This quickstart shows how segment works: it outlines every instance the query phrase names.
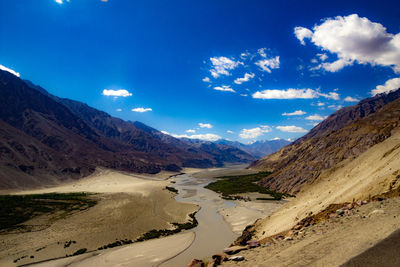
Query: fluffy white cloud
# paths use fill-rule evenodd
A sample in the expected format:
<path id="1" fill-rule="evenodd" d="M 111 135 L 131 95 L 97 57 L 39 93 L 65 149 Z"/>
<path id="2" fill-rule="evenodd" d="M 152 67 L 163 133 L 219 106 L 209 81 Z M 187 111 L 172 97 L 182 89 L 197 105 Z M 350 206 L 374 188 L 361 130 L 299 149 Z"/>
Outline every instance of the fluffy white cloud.
<path id="1" fill-rule="evenodd" d="M 291 125 L 293 126 L 277 126 L 276 128 L 281 131 L 285 132 L 298 133 L 303 133 L 307 132 L 307 130 L 301 127 L 295 126 Z"/>
<path id="2" fill-rule="evenodd" d="M 319 60 L 324 61 L 328 58 L 327 54 L 323 53 L 318 53 L 317 56 L 321 59 Z"/>
<path id="3" fill-rule="evenodd" d="M 193 129 L 189 129 L 185 131 L 188 133 L 193 133 L 197 132 Z"/>
<path id="4" fill-rule="evenodd" d="M 230 130 L 225 131 L 230 134 L 233 134 L 234 132 Z"/>
<path id="5" fill-rule="evenodd" d="M 55 2 L 59 4 L 63 4 L 64 2 L 64 0 L 54 0 Z M 70 2 L 70 0 L 65 0 L 65 2 Z"/>
<path id="6" fill-rule="evenodd" d="M 153 110 L 151 108 L 147 108 L 139 107 L 140 108 L 136 108 L 132 109 L 132 111 L 141 113 L 151 111 Z"/>
<path id="7" fill-rule="evenodd" d="M 381 24 L 370 21 L 367 17 L 359 17 L 356 13 L 348 16 L 338 16 L 334 18 L 325 19 L 322 24 L 314 26 L 313 32 L 303 27 L 296 27 L 295 30 L 296 37 L 304 44 L 304 39 L 309 38 L 317 46 L 324 50 L 337 55 L 338 60 L 328 63 L 322 63 L 319 67 L 331 72 L 335 72 L 345 67 L 355 63 L 388 66 L 392 67 L 395 72 L 400 72 L 400 33 L 394 34 L 388 33 L 385 27 Z M 303 34 L 296 34 L 296 28 L 298 32 L 303 32 Z"/>
<path id="8" fill-rule="evenodd" d="M 334 92 L 329 92 L 328 94 L 322 93 L 318 93 L 319 95 L 324 97 L 328 99 L 339 100 L 340 98 L 338 93 Z"/>
<path id="9" fill-rule="evenodd" d="M 321 121 L 325 119 L 326 117 L 321 116 L 317 114 L 313 115 L 311 115 L 305 118 L 307 120 L 317 121 Z"/>
<path id="10" fill-rule="evenodd" d="M 204 82 L 210 83 L 211 81 L 209 77 L 206 77 L 201 80 Z"/>
<path id="11" fill-rule="evenodd" d="M 235 61 L 226 57 L 220 56 L 222 57 L 214 57 L 210 58 L 210 60 L 214 68 L 210 70 L 211 75 L 215 78 L 217 78 L 221 76 L 219 75 L 230 75 L 229 70 L 233 70 L 241 64 L 243 64 L 243 63 L 239 61 Z"/>
<path id="12" fill-rule="evenodd" d="M 253 99 L 254 98 L 263 99 L 309 99 L 318 98 L 321 96 L 326 98 L 335 100 L 339 100 L 339 94 L 335 92 L 323 93 L 320 92 L 316 90 L 310 89 L 298 89 L 288 88 L 290 89 L 283 90 L 275 89 L 271 89 L 260 91 L 258 91 L 252 94 Z"/>
<path id="13" fill-rule="evenodd" d="M 290 113 L 286 113 L 286 112 L 281 115 L 285 116 L 298 116 L 306 114 L 306 112 L 301 110 L 298 110 Z"/>
<path id="14" fill-rule="evenodd" d="M 262 126 L 258 127 L 250 129 L 242 129 L 242 130 L 239 135 L 241 138 L 246 139 L 253 139 L 258 137 L 262 135 L 271 131 L 271 128 L 268 126 Z"/>
<path id="15" fill-rule="evenodd" d="M 202 128 L 206 128 L 210 129 L 214 127 L 210 124 L 208 123 L 198 123 L 199 127 Z"/>
<path id="16" fill-rule="evenodd" d="M 348 96 L 343 100 L 346 102 L 357 102 L 360 100 L 355 98 Z"/>
<path id="17" fill-rule="evenodd" d="M 260 56 L 264 58 L 268 57 L 267 56 L 267 54 L 265 52 L 266 48 L 259 48 L 261 49 L 257 49 L 259 50 L 257 51 Z"/>
<path id="18" fill-rule="evenodd" d="M 400 78 L 392 78 L 394 79 L 387 80 L 384 85 L 380 85 L 376 86 L 377 87 L 370 92 L 373 96 L 374 96 L 381 93 L 387 93 L 391 91 L 396 90 L 400 88 Z"/>
<path id="19" fill-rule="evenodd" d="M 271 73 L 271 69 L 276 69 L 280 67 L 280 57 L 278 56 L 274 57 L 276 58 L 264 59 L 260 60 L 255 63 L 256 65 L 260 67 L 262 71 L 267 71 L 265 72 Z"/>
<path id="20" fill-rule="evenodd" d="M 115 110 L 118 112 L 121 112 L 122 110 L 123 109 L 119 108 Z"/>
<path id="21" fill-rule="evenodd" d="M 198 139 L 208 141 L 216 141 L 220 139 L 223 139 L 218 135 L 209 133 L 205 134 L 189 135 L 183 134 L 185 135 L 179 135 L 170 133 L 166 131 L 160 131 L 164 134 L 170 135 L 176 138 L 183 138 L 194 139 Z"/>
<path id="22" fill-rule="evenodd" d="M 6 71 L 18 77 L 20 77 L 20 73 L 19 73 L 15 71 L 0 64 L 0 70 Z"/>
<path id="23" fill-rule="evenodd" d="M 326 104 L 322 102 L 318 102 L 317 105 L 317 106 L 321 107 L 325 105 Z"/>
<path id="24" fill-rule="evenodd" d="M 306 28 L 302 27 L 295 27 L 294 30 L 294 34 L 296 35 L 297 39 L 299 39 L 302 45 L 305 45 L 304 39 L 307 38 L 311 38 L 313 34 L 314 33 L 310 30 Z"/>
<path id="25" fill-rule="evenodd" d="M 121 97 L 125 97 L 132 96 L 132 93 L 131 93 L 124 89 L 115 90 L 109 89 L 104 89 L 102 93 L 103 95 L 108 96 Z"/>
<path id="26" fill-rule="evenodd" d="M 237 92 L 230 87 L 231 86 L 225 85 L 221 85 L 223 86 L 218 86 L 214 87 L 214 90 L 222 91 L 235 92 L 233 93 Z"/>
<path id="27" fill-rule="evenodd" d="M 335 110 L 339 110 L 340 109 L 344 107 L 341 105 L 329 105 L 328 108 Z"/>
<path id="28" fill-rule="evenodd" d="M 244 77 L 242 78 L 238 78 L 234 80 L 234 83 L 239 84 L 243 84 L 241 83 L 246 82 L 255 77 L 255 74 L 253 73 L 245 73 Z"/>

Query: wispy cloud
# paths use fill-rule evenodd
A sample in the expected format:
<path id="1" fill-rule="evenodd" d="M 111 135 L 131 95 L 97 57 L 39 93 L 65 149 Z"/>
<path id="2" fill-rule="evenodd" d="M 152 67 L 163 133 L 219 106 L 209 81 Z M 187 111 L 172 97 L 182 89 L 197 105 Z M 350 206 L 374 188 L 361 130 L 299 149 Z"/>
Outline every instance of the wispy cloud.
<path id="1" fill-rule="evenodd" d="M 20 77 L 20 73 L 17 72 L 12 69 L 6 67 L 0 64 L 0 70 L 6 71 L 18 77 Z"/>
<path id="2" fill-rule="evenodd" d="M 348 96 L 343 100 L 346 102 L 357 102 L 361 100 L 354 98 L 350 96 Z"/>
<path id="3" fill-rule="evenodd" d="M 218 86 L 214 87 L 214 90 L 222 91 L 233 92 L 235 93 L 236 91 L 231 88 L 230 86 L 226 85 L 221 85 L 223 86 Z"/>
<path id="4" fill-rule="evenodd" d="M 202 128 L 207 128 L 209 129 L 214 128 L 212 127 L 214 126 L 209 123 L 198 123 L 199 127 Z"/>
<path id="5" fill-rule="evenodd" d="M 377 87 L 370 92 L 373 96 L 374 96 L 381 93 L 387 93 L 391 91 L 396 90 L 400 88 L 400 78 L 394 78 L 386 81 L 384 85 L 380 85 L 376 86 Z"/>
<path id="6" fill-rule="evenodd" d="M 206 77 L 201 80 L 204 82 L 210 83 L 211 81 L 209 77 Z"/>
<path id="7" fill-rule="evenodd" d="M 225 131 L 230 134 L 233 134 L 234 132 L 230 130 Z"/>
<path id="8" fill-rule="evenodd" d="M 327 117 L 320 116 L 322 115 L 314 114 L 316 115 L 311 115 L 305 118 L 307 120 L 317 121 L 321 121 L 325 119 Z"/>
<path id="9" fill-rule="evenodd" d="M 132 111 L 141 113 L 146 112 L 152 111 L 152 110 L 151 108 L 147 108 L 140 107 L 132 109 Z"/>
<path id="10" fill-rule="evenodd" d="M 271 131 L 271 128 L 268 126 L 262 126 L 258 127 L 250 129 L 242 129 L 242 130 L 239 135 L 241 138 L 246 139 L 253 139 L 258 137 L 262 135 Z"/>
<path id="11" fill-rule="evenodd" d="M 185 131 L 188 133 L 193 133 L 197 132 L 193 129 L 189 129 Z"/>
<path id="12" fill-rule="evenodd" d="M 277 126 L 276 128 L 279 130 L 283 132 L 298 133 L 303 133 L 308 132 L 307 130 L 301 127 L 291 125 L 289 126 Z"/>
<path id="13" fill-rule="evenodd" d="M 234 83 L 238 84 L 242 84 L 243 82 L 247 82 L 251 79 L 255 77 L 255 74 L 253 73 L 245 73 L 244 77 L 242 78 L 238 78 L 234 80 Z"/>
<path id="14" fill-rule="evenodd" d="M 165 134 L 170 135 L 176 138 L 181 138 L 196 139 L 208 141 L 216 141 L 220 139 L 222 139 L 220 135 L 209 133 L 205 134 L 189 135 L 184 134 L 182 135 L 174 134 L 164 131 L 160 131 Z"/>
<path id="15" fill-rule="evenodd" d="M 264 99 L 311 99 L 315 98 L 324 97 L 330 99 L 338 100 L 339 99 L 339 94 L 335 92 L 323 93 L 313 89 L 295 89 L 291 88 L 289 89 L 284 90 L 274 89 L 269 89 L 255 92 L 252 96 L 253 98 Z"/>
<path id="16" fill-rule="evenodd" d="M 280 66 L 280 57 L 278 56 L 274 57 L 276 58 L 264 59 L 260 60 L 255 63 L 256 65 L 260 67 L 262 71 L 267 71 L 265 72 L 271 73 L 271 70 L 274 69 L 278 69 Z"/>
<path id="17" fill-rule="evenodd" d="M 304 39 L 310 39 L 312 43 L 323 50 L 337 55 L 338 59 L 332 62 L 321 63 L 318 67 L 330 72 L 336 72 L 347 66 L 353 65 L 354 63 L 387 66 L 392 67 L 395 72 L 400 73 L 400 47 L 399 43 L 400 37 L 400 33 L 394 34 L 388 33 L 386 29 L 382 24 L 370 21 L 367 17 L 359 17 L 357 13 L 347 16 L 338 16 L 334 18 L 324 19 L 322 23 L 313 27 L 313 31 L 303 27 L 296 27 L 294 30 L 296 37 L 300 40 L 301 44 L 305 45 Z"/>
<path id="18" fill-rule="evenodd" d="M 286 112 L 281 115 L 285 116 L 298 116 L 306 114 L 306 112 L 301 110 L 299 110 L 289 113 Z"/>
<path id="19" fill-rule="evenodd" d="M 210 71 L 211 75 L 215 78 L 221 77 L 219 76 L 221 75 L 230 75 L 229 71 L 234 69 L 243 63 L 239 61 L 236 61 L 232 59 L 226 57 L 220 56 L 222 57 L 214 57 L 210 58 L 213 67 Z"/>
<path id="20" fill-rule="evenodd" d="M 121 97 L 125 97 L 132 96 L 132 93 L 131 93 L 124 89 L 115 90 L 109 89 L 104 89 L 102 93 L 103 95 L 108 96 Z"/>
<path id="21" fill-rule="evenodd" d="M 122 110 L 123 109 L 119 108 L 115 110 L 118 112 L 121 112 Z"/>

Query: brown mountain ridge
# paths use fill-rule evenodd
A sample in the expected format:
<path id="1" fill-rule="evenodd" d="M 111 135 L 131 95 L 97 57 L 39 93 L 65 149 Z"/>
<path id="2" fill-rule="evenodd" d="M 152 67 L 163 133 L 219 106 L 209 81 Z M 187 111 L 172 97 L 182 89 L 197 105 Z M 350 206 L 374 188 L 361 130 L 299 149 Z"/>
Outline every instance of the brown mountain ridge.
<path id="1" fill-rule="evenodd" d="M 250 167 L 259 170 L 265 170 L 273 172 L 272 174 L 261 181 L 260 184 L 271 189 L 289 193 L 298 193 L 304 185 L 314 182 L 319 176 L 323 170 L 331 168 L 343 160 L 356 157 L 375 145 L 385 140 L 391 136 L 392 130 L 400 126 L 400 89 L 386 94 L 382 94 L 363 100 L 354 106 L 346 107 L 336 112 L 315 127 L 306 135 L 275 153 L 265 157 L 251 164 Z"/>
<path id="2" fill-rule="evenodd" d="M 203 149 L 188 142 L 171 137 L 139 122 L 124 121 L 77 101 L 55 97 L 42 88 L 4 71 L 0 72 L 0 188 L 31 187 L 41 185 L 47 185 L 71 178 L 78 178 L 91 174 L 98 166 L 139 173 L 156 173 L 163 170 L 172 171 L 178 171 L 183 167 L 197 167 L 202 168 L 222 165 L 227 162 L 232 163 L 247 163 L 253 161 L 254 157 L 239 149 L 224 145 L 215 145 L 212 151 Z"/>

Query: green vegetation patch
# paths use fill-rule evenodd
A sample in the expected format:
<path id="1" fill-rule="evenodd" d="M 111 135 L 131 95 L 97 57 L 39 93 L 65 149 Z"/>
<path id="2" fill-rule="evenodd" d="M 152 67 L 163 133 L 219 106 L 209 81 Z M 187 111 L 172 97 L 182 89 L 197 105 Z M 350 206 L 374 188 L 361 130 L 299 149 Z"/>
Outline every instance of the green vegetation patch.
<path id="1" fill-rule="evenodd" d="M 95 205 L 98 202 L 89 196 L 93 194 L 83 193 L 51 193 L 43 194 L 21 195 L 0 195 L 0 230 L 8 230 L 18 228 L 26 228 L 21 224 L 37 216 L 59 212 L 57 218 L 52 219 L 63 218 L 74 211 L 79 211 L 87 209 Z"/>
<path id="2" fill-rule="evenodd" d="M 258 172 L 260 173 L 234 176 L 230 176 L 216 177 L 220 180 L 211 183 L 204 187 L 206 188 L 222 194 L 223 198 L 228 199 L 233 197 L 231 195 L 243 193 L 254 192 L 271 195 L 275 200 L 281 200 L 283 196 L 290 196 L 290 195 L 274 191 L 258 185 L 257 182 L 271 174 L 270 172 Z"/>

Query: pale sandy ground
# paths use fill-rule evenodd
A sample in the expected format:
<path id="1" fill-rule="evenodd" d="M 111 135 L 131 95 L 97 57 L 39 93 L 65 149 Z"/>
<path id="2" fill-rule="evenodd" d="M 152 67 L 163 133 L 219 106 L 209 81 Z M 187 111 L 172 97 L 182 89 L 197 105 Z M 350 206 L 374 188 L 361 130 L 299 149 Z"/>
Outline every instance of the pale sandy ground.
<path id="1" fill-rule="evenodd" d="M 195 234 L 191 232 L 181 234 L 134 244 L 120 248 L 94 252 L 72 257 L 31 265 L 37 267 L 64 267 L 62 266 L 79 267 L 91 266 L 102 267 L 116 266 L 123 267 L 140 266 L 144 267 L 151 266 L 157 266 L 161 263 L 171 258 L 185 250 L 194 241 Z"/>
<path id="2" fill-rule="evenodd" d="M 90 251 L 97 250 L 97 248 L 122 239 L 134 240 L 146 232 L 153 229 L 172 229 L 172 222 L 182 223 L 188 221 L 188 214 L 198 210 L 196 205 L 176 202 L 173 194 L 164 188 L 169 182 L 157 178 L 146 177 L 107 170 L 100 170 L 94 174 L 76 182 L 45 189 L 19 192 L 20 194 L 54 192 L 101 192 L 93 197 L 99 200 L 98 204 L 87 210 L 75 213 L 67 217 L 53 221 L 49 218 L 44 216 L 37 217 L 26 223 L 32 226 L 32 232 L 1 234 L 0 243 L 0 266 L 15 266 L 14 260 L 26 256 L 17 262 L 18 265 L 60 257 L 73 253 L 79 249 L 86 248 Z M 174 246 L 181 247 L 178 239 L 164 250 L 169 256 Z M 76 241 L 70 247 L 64 248 L 64 243 L 70 240 Z M 162 258 L 164 252 L 159 251 Z M 126 257 L 136 257 L 131 254 Z M 34 256 L 33 260 L 29 256 Z"/>
<path id="3" fill-rule="evenodd" d="M 396 198 L 379 202 L 373 202 L 352 211 L 352 215 L 336 219 L 332 219 L 314 226 L 307 227 L 305 231 L 296 234 L 293 241 L 278 241 L 267 247 L 262 247 L 241 253 L 247 260 L 241 263 L 228 263 L 224 265 L 253 266 L 338 266 L 373 246 L 400 228 L 400 199 Z M 398 188 L 400 181 L 400 131 L 392 133 L 391 137 L 381 143 L 376 145 L 355 159 L 347 160 L 321 174 L 317 182 L 304 188 L 295 199 L 287 203 L 268 217 L 255 222 L 256 239 L 261 239 L 291 229 L 297 222 L 311 214 L 317 214 L 330 204 L 348 202 L 367 199 L 371 196 L 386 192 L 393 188 Z M 386 266 L 383 261 L 381 266 Z"/>
<path id="4" fill-rule="evenodd" d="M 356 256 L 379 243 L 379 241 L 385 238 L 400 228 L 400 197 L 379 202 L 372 202 L 366 205 L 353 209 L 350 215 L 331 219 L 306 228 L 298 232 L 294 231 L 293 240 L 276 240 L 266 247 L 260 247 L 246 251 L 242 251 L 237 254 L 245 257 L 245 260 L 237 263 L 233 262 L 226 262 L 222 266 L 291 266 L 295 267 L 300 266 L 340 266 Z M 398 251 L 392 252 L 385 256 L 390 258 L 390 260 L 385 259 L 385 257 L 377 258 L 372 264 L 358 265 L 361 266 L 377 266 L 394 267 L 398 265 L 391 265 L 389 262 L 398 262 L 400 256 Z M 392 259 L 397 257 L 397 261 Z"/>
<path id="5" fill-rule="evenodd" d="M 257 222 L 256 227 L 256 237 L 260 239 L 270 236 L 289 229 L 311 212 L 314 214 L 318 213 L 332 203 L 338 203 L 349 202 L 353 200 L 366 199 L 369 197 L 390 190 L 390 185 L 397 186 L 400 182 L 398 176 L 400 173 L 400 131 L 397 131 L 389 138 L 373 147 L 353 160 L 347 160 L 321 174 L 319 180 L 314 184 L 305 188 L 291 201 L 270 216 Z"/>

